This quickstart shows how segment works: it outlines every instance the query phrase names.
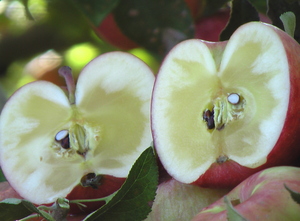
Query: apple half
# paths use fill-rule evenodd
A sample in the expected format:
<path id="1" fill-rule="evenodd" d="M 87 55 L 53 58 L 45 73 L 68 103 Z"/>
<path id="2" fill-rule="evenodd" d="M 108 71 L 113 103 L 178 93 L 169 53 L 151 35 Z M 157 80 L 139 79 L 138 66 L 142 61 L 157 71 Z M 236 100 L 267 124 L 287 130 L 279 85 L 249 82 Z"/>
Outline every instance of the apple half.
<path id="1" fill-rule="evenodd" d="M 177 180 L 184 183 L 191 183 L 206 187 L 233 187 L 252 174 L 264 168 L 277 165 L 289 165 L 300 159 L 300 104 L 297 100 L 300 96 L 300 47 L 296 41 L 286 33 L 271 25 L 259 22 L 250 22 L 238 28 L 227 42 L 210 42 L 197 39 L 186 40 L 174 47 L 166 57 L 157 76 L 152 97 L 151 123 L 155 147 L 162 164 L 170 175 Z"/>
<path id="2" fill-rule="evenodd" d="M 80 74 L 75 88 L 67 84 L 70 96 L 61 88 L 49 82 L 43 81 L 38 81 L 25 85 L 13 94 L 2 111 L 0 122 L 0 154 L 1 166 L 7 179 L 13 188 L 23 197 L 36 204 L 53 203 L 57 198 L 65 197 L 79 184 L 96 189 L 101 189 L 102 175 L 106 176 L 105 183 L 109 183 L 109 187 L 103 187 L 106 192 L 109 188 L 112 193 L 117 189 L 111 190 L 113 186 L 111 177 L 122 179 L 126 178 L 131 167 L 140 154 L 151 144 L 152 138 L 150 127 L 150 102 L 154 79 L 154 75 L 148 66 L 135 56 L 122 52 L 111 52 L 99 56 L 86 65 Z M 116 182 L 116 188 L 121 186 L 120 182 Z"/>

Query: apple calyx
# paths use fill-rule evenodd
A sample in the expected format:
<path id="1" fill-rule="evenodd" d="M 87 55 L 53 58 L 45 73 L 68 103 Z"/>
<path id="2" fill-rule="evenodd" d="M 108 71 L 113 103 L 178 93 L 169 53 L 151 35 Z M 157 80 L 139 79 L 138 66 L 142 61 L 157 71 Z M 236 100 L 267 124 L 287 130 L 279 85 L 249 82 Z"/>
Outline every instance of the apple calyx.
<path id="1" fill-rule="evenodd" d="M 223 95 L 217 98 L 213 101 L 214 103 L 212 110 L 206 109 L 203 113 L 203 119 L 207 124 L 207 128 L 209 129 L 213 129 L 222 130 L 225 126 L 225 125 L 234 120 L 238 119 L 243 118 L 244 114 L 243 113 L 246 105 L 246 101 L 243 97 L 236 93 L 231 93 L 226 97 Z"/>
<path id="2" fill-rule="evenodd" d="M 99 186 L 103 183 L 100 181 L 104 178 L 103 177 L 102 175 L 97 175 L 94 173 L 90 173 L 86 174 L 86 175 L 82 177 L 81 181 L 81 185 L 84 187 L 89 187 L 89 186 L 93 188 L 94 189 L 98 189 L 98 185 Z"/>

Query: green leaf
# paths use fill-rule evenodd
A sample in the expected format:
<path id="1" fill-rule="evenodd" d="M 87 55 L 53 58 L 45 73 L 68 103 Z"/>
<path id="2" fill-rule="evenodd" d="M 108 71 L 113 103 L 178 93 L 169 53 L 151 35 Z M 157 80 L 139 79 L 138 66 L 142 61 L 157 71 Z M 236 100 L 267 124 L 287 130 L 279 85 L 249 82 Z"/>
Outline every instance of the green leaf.
<path id="1" fill-rule="evenodd" d="M 194 36 L 194 27 L 192 18 L 189 10 L 184 0 L 127 0 L 125 1 L 121 1 L 114 11 L 114 15 L 116 22 L 124 34 L 138 44 L 152 52 L 163 57 L 176 44 L 183 40 L 191 38 Z"/>
<path id="2" fill-rule="evenodd" d="M 30 213 L 36 213 L 40 215 L 40 216 L 44 218 L 48 221 L 55 221 L 55 219 L 48 213 L 35 207 L 35 205 L 30 202 L 26 200 L 22 200 L 22 204 L 29 210 L 32 212 Z"/>
<path id="3" fill-rule="evenodd" d="M 99 209 L 86 217 L 85 221 L 98 220 L 138 221 L 145 219 L 151 210 L 151 204 L 155 198 L 156 190 L 158 183 L 158 170 L 154 153 L 152 147 L 147 148 L 137 160 L 133 166 L 129 174 L 127 179 L 121 188 L 113 198 L 109 202 Z"/>
<path id="4" fill-rule="evenodd" d="M 288 191 L 290 194 L 292 198 L 296 203 L 300 204 L 300 193 L 296 192 L 292 190 L 285 184 L 284 185 L 284 186 Z"/>
<path id="5" fill-rule="evenodd" d="M 8 221 L 17 220 L 25 217 L 33 213 L 32 212 L 32 211 L 27 208 L 23 203 L 23 200 L 19 199 L 11 198 L 7 199 L 6 199 L 0 202 L 0 220 L 3 221 Z"/>
<path id="6" fill-rule="evenodd" d="M 247 0 L 233 0 L 232 3 L 231 15 L 228 23 L 226 27 L 222 32 L 220 36 L 220 40 L 223 41 L 228 40 L 235 30 L 240 26 L 248 22 L 255 21 L 259 21 L 259 15 L 257 11 L 253 5 Z"/>
<path id="7" fill-rule="evenodd" d="M 294 37 L 297 42 L 300 43 L 300 2 L 297 0 L 268 0 L 268 9 L 267 13 L 268 17 L 272 20 L 272 24 L 283 30 L 285 29 L 284 25 L 280 17 L 286 12 L 293 12 L 296 17 L 296 24 L 294 33 Z"/>
<path id="8" fill-rule="evenodd" d="M 225 196 L 224 199 L 225 205 L 226 203 L 227 216 L 227 220 L 230 221 L 247 221 L 247 219 L 245 219 L 242 215 L 238 213 L 231 203 L 227 196 Z M 254 210 L 253 212 L 255 212 Z"/>
<path id="9" fill-rule="evenodd" d="M 296 17 L 294 13 L 292 12 L 287 12 L 283 13 L 280 17 L 281 22 L 282 21 L 284 28 L 285 32 L 286 32 L 292 37 L 294 37 L 294 34 L 296 26 Z"/>
<path id="10" fill-rule="evenodd" d="M 13 198 L 9 198 L 0 202 L 0 220 L 3 221 L 9 221 L 21 219 L 28 216 L 33 213 L 37 213 L 38 214 L 46 220 L 51 221 L 55 221 L 50 214 L 35 207 L 35 205 L 30 202 L 26 200 Z"/>
<path id="11" fill-rule="evenodd" d="M 249 0 L 252 5 L 260 12 L 264 14 L 266 14 L 267 10 L 267 1 L 265 0 Z"/>
<path id="12" fill-rule="evenodd" d="M 2 182 L 6 181 L 6 179 L 0 167 L 0 182 Z"/>
<path id="13" fill-rule="evenodd" d="M 121 0 L 69 0 L 75 3 L 75 4 L 80 11 L 82 11 L 91 22 L 93 25 L 98 26 L 101 22 L 113 9 L 119 2 Z"/>

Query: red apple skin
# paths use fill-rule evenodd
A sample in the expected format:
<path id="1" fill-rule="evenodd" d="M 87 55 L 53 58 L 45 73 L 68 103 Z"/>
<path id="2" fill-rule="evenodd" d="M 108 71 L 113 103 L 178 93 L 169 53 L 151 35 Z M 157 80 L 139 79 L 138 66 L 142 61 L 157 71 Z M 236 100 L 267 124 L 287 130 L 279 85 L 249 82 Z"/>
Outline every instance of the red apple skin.
<path id="1" fill-rule="evenodd" d="M 300 168 L 294 167 L 286 167 L 282 166 L 280 167 L 275 167 L 264 170 L 257 173 L 245 180 L 230 192 L 227 194 L 229 201 L 234 201 L 238 199 L 241 200 L 239 204 L 234 206 L 237 211 L 245 218 L 250 221 L 284 221 L 282 220 L 296 221 L 300 220 L 300 205 L 295 202 L 291 197 L 289 192 L 285 189 L 284 184 L 294 191 L 300 192 Z M 217 201 L 204 209 L 192 219 L 195 221 L 209 221 L 214 220 L 223 221 L 227 220 L 226 206 L 223 197 Z"/>
<path id="2" fill-rule="evenodd" d="M 219 36 L 224 28 L 225 28 L 230 17 L 230 10 L 228 9 L 224 9 L 226 10 L 221 10 L 217 12 L 212 15 L 199 18 L 196 22 L 195 25 L 195 36 L 193 37 L 200 39 L 215 42 L 219 41 Z"/>
<path id="3" fill-rule="evenodd" d="M 221 33 L 226 26 L 229 20 L 230 16 L 230 9 L 228 8 L 224 8 L 226 9 L 222 9 L 211 15 L 203 17 L 201 17 L 196 21 L 195 26 L 195 38 L 201 39 L 203 40 L 215 42 L 219 41 L 219 38 Z M 267 23 L 271 23 L 271 20 L 265 15 L 260 13 L 259 15 L 261 21 Z"/>
<path id="4" fill-rule="evenodd" d="M 124 182 L 125 182 L 126 178 L 118 178 L 108 175 L 104 175 L 102 181 L 102 185 L 98 189 L 94 189 L 91 187 L 84 187 L 80 185 L 76 186 L 73 190 L 67 197 L 69 200 L 86 199 L 92 199 L 105 197 L 111 194 L 120 189 Z M 80 208 L 75 204 L 70 203 L 70 210 L 67 219 L 69 221 L 76 221 L 83 220 L 86 215 L 99 208 L 106 203 L 103 201 L 101 202 L 83 203 L 88 207 Z M 8 198 L 12 198 L 23 199 L 10 185 L 8 182 L 0 182 L 0 201 Z M 32 221 L 39 221 L 44 219 L 40 217 L 35 217 L 28 220 Z M 51 206 L 50 204 L 45 206 Z"/>
<path id="5" fill-rule="evenodd" d="M 265 24 L 272 28 L 278 35 L 282 41 L 287 55 L 290 69 L 290 91 L 289 104 L 286 116 L 281 116 L 286 119 L 281 133 L 274 147 L 267 157 L 267 162 L 264 164 L 256 168 L 249 168 L 242 166 L 231 160 L 229 160 L 223 163 L 213 163 L 209 169 L 193 183 L 200 186 L 204 187 L 223 188 L 221 187 L 232 188 L 234 187 L 251 175 L 259 171 L 270 167 L 279 166 L 298 166 L 300 162 L 300 125 L 300 112 L 294 110 L 300 110 L 300 103 L 297 101 L 300 96 L 300 45 L 286 33 L 279 29 L 271 25 Z M 216 44 L 211 42 L 205 42 L 210 47 L 225 47 L 226 42 L 220 42 Z"/>
<path id="6" fill-rule="evenodd" d="M 189 8 L 193 19 L 196 20 L 200 15 L 201 17 L 202 12 L 203 12 L 205 5 L 205 0 L 185 0 L 186 3 L 188 7 Z"/>
<path id="7" fill-rule="evenodd" d="M 107 16 L 101 23 L 99 26 L 94 28 L 95 32 L 98 36 L 106 41 L 112 45 L 119 48 L 119 49 L 126 50 L 130 50 L 139 47 L 139 45 L 122 33 L 121 29 L 118 26 L 116 22 L 112 13 L 111 13 L 107 15 Z M 193 19 L 196 19 L 202 12 L 204 5 L 204 1 L 202 0 L 185 0 L 185 1 L 187 5 L 190 10 Z"/>
<path id="8" fill-rule="evenodd" d="M 116 23 L 112 13 L 110 13 L 101 23 L 99 27 L 95 28 L 95 33 L 99 35 L 99 37 L 103 39 L 112 45 L 113 45 L 123 50 L 128 50 L 133 49 L 138 47 L 138 44 L 133 41 L 126 36 L 122 32 Z"/>
<path id="9" fill-rule="evenodd" d="M 10 185 L 6 180 L 5 182 L 1 182 L 0 185 L 0 201 L 4 201 L 2 200 L 9 198 L 13 198 L 22 199 L 22 198 Z"/>
<path id="10" fill-rule="evenodd" d="M 70 200 L 89 199 L 95 199 L 105 197 L 110 195 L 119 189 L 120 189 L 124 182 L 125 182 L 126 178 L 119 178 L 107 175 L 103 175 L 101 182 L 101 186 L 99 186 L 97 190 L 91 187 L 84 187 L 81 185 L 76 186 L 68 195 L 66 198 Z M 73 215 L 76 214 L 87 214 L 93 211 L 94 211 L 104 205 L 105 203 L 104 201 L 101 201 L 97 202 L 83 203 L 88 207 L 80 207 L 76 204 L 70 203 L 70 211 L 69 213 Z"/>

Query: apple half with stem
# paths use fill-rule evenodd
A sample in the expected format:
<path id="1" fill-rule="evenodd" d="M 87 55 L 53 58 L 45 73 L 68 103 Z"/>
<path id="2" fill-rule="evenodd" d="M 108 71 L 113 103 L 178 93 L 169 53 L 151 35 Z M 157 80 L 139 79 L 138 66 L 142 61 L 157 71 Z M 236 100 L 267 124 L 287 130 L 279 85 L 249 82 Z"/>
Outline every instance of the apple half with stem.
<path id="1" fill-rule="evenodd" d="M 281 221 L 285 220 L 292 221 L 296 221 L 300 220 L 300 205 L 293 200 L 290 193 L 286 188 L 286 187 L 296 192 L 300 192 L 300 168 L 284 166 L 280 166 L 278 167 L 268 168 L 249 177 L 227 194 L 227 200 L 233 205 L 235 210 L 247 220 L 252 221 Z M 219 199 L 219 200 L 207 207 L 202 209 L 192 220 L 195 221 L 209 221 L 213 220 L 224 221 L 228 220 L 227 217 L 226 204 L 224 198 Z"/>
<path id="2" fill-rule="evenodd" d="M 197 39 L 187 40 L 174 47 L 166 57 L 156 78 L 152 99 L 151 121 L 155 147 L 162 164 L 170 175 L 177 180 L 184 183 L 191 183 L 206 187 L 233 187 L 255 172 L 265 168 L 277 165 L 293 165 L 300 157 L 300 105 L 297 100 L 300 96 L 300 45 L 286 33 L 274 26 L 259 22 L 251 22 L 241 26 L 236 30 L 228 41 L 220 42 L 210 42 Z"/>
<path id="3" fill-rule="evenodd" d="M 7 179 L 11 185 L 21 196 L 35 204 L 46 204 L 53 203 L 58 198 L 66 197 L 75 188 L 80 184 L 96 191 L 91 197 L 98 198 L 97 190 L 102 198 L 104 192 L 109 195 L 116 191 L 122 184 L 133 164 L 142 152 L 151 144 L 152 138 L 150 127 L 150 101 L 154 80 L 154 76 L 150 68 L 143 62 L 135 56 L 122 52 L 111 52 L 99 56 L 86 65 L 80 74 L 76 86 L 69 67 L 60 68 L 60 74 L 65 77 L 68 90 L 67 92 L 52 83 L 44 81 L 38 81 L 25 85 L 13 94 L 2 111 L 0 122 L 0 153 L 1 167 Z M 84 197 L 89 197 L 83 190 Z M 115 186 L 112 178 L 116 179 Z M 76 198 L 81 194 L 77 192 Z"/>

